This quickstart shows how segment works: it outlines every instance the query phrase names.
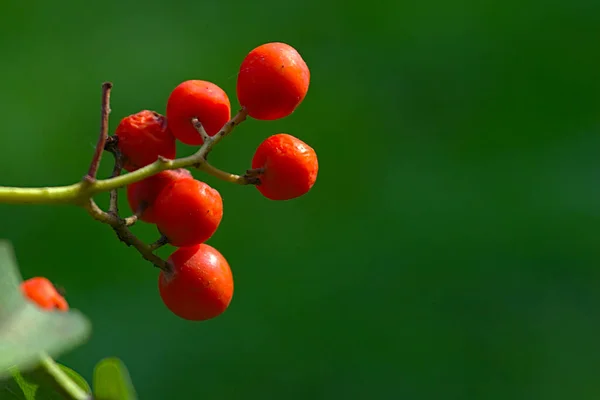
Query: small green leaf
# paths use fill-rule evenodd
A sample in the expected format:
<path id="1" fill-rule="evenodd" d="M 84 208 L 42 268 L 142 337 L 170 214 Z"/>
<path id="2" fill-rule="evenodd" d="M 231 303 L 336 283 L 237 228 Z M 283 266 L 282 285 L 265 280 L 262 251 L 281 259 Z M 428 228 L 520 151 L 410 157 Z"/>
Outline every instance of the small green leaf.
<path id="1" fill-rule="evenodd" d="M 14 367 L 11 371 L 12 378 L 1 381 L 0 390 L 0 398 L 8 400 L 35 400 L 36 398 L 37 384 L 32 381 L 30 381 L 28 377 L 24 376 Z"/>
<path id="2" fill-rule="evenodd" d="M 39 361 L 39 354 L 45 352 L 54 357 L 77 346 L 87 339 L 91 329 L 89 321 L 78 311 L 61 312 L 45 311 L 25 299 L 20 288 L 21 278 L 15 260 L 11 244 L 5 241 L 0 241 L 0 380 L 11 375 L 10 368 L 15 367 L 24 372 L 36 367 Z"/>
<path id="3" fill-rule="evenodd" d="M 91 387 L 88 383 L 82 376 L 72 369 L 64 365 L 60 364 L 59 363 L 60 368 L 82 389 L 88 393 L 92 393 Z"/>
<path id="4" fill-rule="evenodd" d="M 117 358 L 112 357 L 101 360 L 95 367 L 93 380 L 94 396 L 94 400 L 137 400 L 137 395 L 131 381 L 129 373 L 122 361 Z"/>
<path id="5" fill-rule="evenodd" d="M 54 385 L 54 381 L 48 377 L 45 371 L 40 368 L 28 373 L 22 374 L 15 368 L 11 369 L 12 379 L 4 380 L 0 386 L 0 399 L 13 400 L 63 400 L 64 398 L 56 389 Z M 58 364 L 61 370 L 74 382 L 82 389 L 91 395 L 91 390 L 89 384 L 75 371 L 63 365 Z"/>

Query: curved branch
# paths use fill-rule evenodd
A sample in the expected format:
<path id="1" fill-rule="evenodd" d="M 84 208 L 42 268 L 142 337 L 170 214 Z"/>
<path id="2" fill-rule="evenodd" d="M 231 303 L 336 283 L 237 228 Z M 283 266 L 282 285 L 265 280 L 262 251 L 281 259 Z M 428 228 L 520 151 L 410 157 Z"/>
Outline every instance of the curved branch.
<path id="1" fill-rule="evenodd" d="M 93 218 L 112 227 L 120 240 L 129 246 L 133 246 L 142 256 L 145 259 L 158 268 L 166 272 L 171 272 L 171 265 L 153 253 L 154 249 L 151 245 L 146 244 L 132 233 L 128 228 L 125 220 L 113 214 L 105 212 L 90 198 L 84 207 Z"/>
<path id="2" fill-rule="evenodd" d="M 161 158 L 153 163 L 130 173 L 102 180 L 87 180 L 67 186 L 34 188 L 8 187 L 0 186 L 0 203 L 11 204 L 73 204 L 85 206 L 87 200 L 97 194 L 121 188 L 149 177 L 165 170 L 193 167 L 204 171 L 222 180 L 242 185 L 255 184 L 256 180 L 249 176 L 229 174 L 214 167 L 206 162 L 206 157 L 215 145 L 232 132 L 233 129 L 247 118 L 247 111 L 243 107 L 216 135 L 207 139 L 197 152 L 190 156 L 173 160 Z"/>

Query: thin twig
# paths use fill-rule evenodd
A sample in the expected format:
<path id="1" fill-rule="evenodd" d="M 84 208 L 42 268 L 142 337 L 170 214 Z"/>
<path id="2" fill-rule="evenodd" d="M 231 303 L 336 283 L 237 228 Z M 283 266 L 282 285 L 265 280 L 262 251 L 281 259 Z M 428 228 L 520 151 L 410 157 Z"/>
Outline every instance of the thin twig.
<path id="1" fill-rule="evenodd" d="M 203 140 L 203 142 L 210 140 L 210 137 L 201 123 L 198 119 L 199 118 L 194 117 L 191 121 L 193 125 L 196 130 L 201 136 Z"/>
<path id="2" fill-rule="evenodd" d="M 123 159 L 121 153 L 115 145 L 114 148 L 110 150 L 114 156 L 115 162 L 113 170 L 111 176 L 113 178 L 120 175 L 122 171 L 123 167 Z M 118 205 L 118 189 L 113 189 L 110 191 L 109 212 L 116 216 L 120 215 L 119 214 Z"/>
<path id="3" fill-rule="evenodd" d="M 139 215 L 135 214 L 134 215 L 127 217 L 123 219 L 125 226 L 129 227 L 134 225 L 139 219 Z"/>
<path id="4" fill-rule="evenodd" d="M 219 142 L 226 136 L 230 134 L 236 126 L 246 120 L 248 114 L 246 108 L 242 107 L 235 116 L 228 121 L 215 136 L 209 138 L 211 139 L 206 141 L 201 148 L 196 154 L 201 158 L 205 160 L 207 156 L 215 145 Z"/>
<path id="5" fill-rule="evenodd" d="M 148 207 L 148 205 L 145 201 L 141 201 L 135 213 L 132 215 L 123 219 L 124 222 L 127 227 L 134 225 L 140 219 L 144 212 Z"/>
<path id="6" fill-rule="evenodd" d="M 136 222 L 139 216 L 136 214 L 131 217 L 124 219 L 119 216 L 118 203 L 118 188 L 110 190 L 110 200 L 109 211 L 104 213 L 91 198 L 87 207 L 88 212 L 96 219 L 111 226 L 119 239 L 127 245 L 132 246 L 147 260 L 157 267 L 166 272 L 170 272 L 171 269 L 167 262 L 161 258 L 153 254 L 154 248 L 146 244 L 132 233 L 128 228 Z M 112 137 L 103 146 L 105 150 L 113 154 L 115 162 L 112 174 L 113 178 L 121 174 L 123 163 L 123 157 L 117 146 L 118 139 Z"/>
<path id="7" fill-rule="evenodd" d="M 194 156 L 198 158 L 198 162 L 193 165 L 195 168 L 200 169 L 224 181 L 245 185 L 255 183 L 254 177 L 243 175 L 232 174 L 221 170 L 208 163 L 207 157 L 214 146 L 226 136 L 238 125 L 246 119 L 247 115 L 247 109 L 243 108 L 229 121 L 228 121 L 216 135 L 212 137 L 209 136 L 198 118 L 192 118 L 192 123 L 197 132 L 202 136 L 204 142 L 202 147 Z"/>
<path id="8" fill-rule="evenodd" d="M 223 171 L 215 167 L 211 164 L 206 161 L 202 161 L 197 164 L 193 166 L 221 180 L 242 185 L 252 184 L 252 178 L 245 175 L 241 175 L 233 174 Z"/>
<path id="9" fill-rule="evenodd" d="M 162 235 L 160 238 L 153 243 L 149 245 L 150 249 L 153 251 L 155 251 L 160 248 L 168 244 L 169 242 L 168 238 L 166 236 Z"/>
<path id="10" fill-rule="evenodd" d="M 134 235 L 124 224 L 121 224 L 113 227 L 119 239 L 128 245 L 134 247 L 141 255 L 144 259 L 150 262 L 155 266 L 165 272 L 170 273 L 172 269 L 170 265 L 163 259 L 155 255 L 150 247 Z"/>
<path id="11" fill-rule="evenodd" d="M 100 222 L 111 225 L 111 226 L 116 224 L 117 217 L 105 212 L 98 206 L 94 200 L 90 198 L 84 206 L 84 207 L 93 218 Z"/>
<path id="12" fill-rule="evenodd" d="M 154 254 L 152 248 L 134 235 L 126 226 L 124 220 L 119 217 L 103 211 L 97 205 L 92 199 L 89 199 L 85 207 L 89 214 L 95 219 L 112 227 L 119 239 L 127 245 L 135 248 L 141 255 L 145 259 L 165 272 L 170 273 L 171 267 L 167 262 Z"/>
<path id="13" fill-rule="evenodd" d="M 108 134 L 108 123 L 110 111 L 110 93 L 113 85 L 109 82 L 104 82 L 102 88 L 101 124 L 100 132 L 92 161 L 84 181 L 91 182 L 95 181 L 97 173 Z"/>

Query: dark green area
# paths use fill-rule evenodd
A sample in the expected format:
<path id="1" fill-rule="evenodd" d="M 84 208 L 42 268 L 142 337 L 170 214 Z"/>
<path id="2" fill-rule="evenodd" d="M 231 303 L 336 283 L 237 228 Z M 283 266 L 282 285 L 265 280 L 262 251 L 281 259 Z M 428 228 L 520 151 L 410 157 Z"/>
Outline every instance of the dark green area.
<path id="1" fill-rule="evenodd" d="M 100 85 L 105 79 L 114 82 L 111 128 L 124 116 L 146 108 L 162 112 L 171 89 L 184 79 L 208 79 L 224 87 L 235 106 L 235 74 L 245 53 L 267 41 L 285 41 L 297 47 L 311 68 L 313 82 L 304 104 L 289 118 L 274 122 L 248 121 L 214 151 L 210 161 L 225 170 L 245 171 L 256 146 L 269 135 L 283 131 L 300 137 L 318 151 L 321 168 L 317 184 L 307 197 L 285 203 L 268 202 L 255 190 L 206 179 L 223 193 L 226 213 L 218 233 L 209 241 L 230 260 L 237 290 L 230 308 L 222 317 L 200 324 L 177 319 L 163 306 L 157 292 L 157 271 L 114 237 L 112 232 L 75 207 L 0 206 L 0 237 L 13 241 L 24 278 L 42 274 L 66 289 L 68 302 L 91 317 L 94 331 L 89 343 L 59 359 L 91 381 L 94 363 L 107 356 L 117 356 L 127 364 L 140 399 L 464 399 L 583 400 L 600 398 L 600 245 L 600 59 L 598 35 L 600 3 L 592 0 L 548 1 L 386 1 L 380 2 L 286 1 L 18 1 L 3 1 L 0 13 L 0 109 L 2 114 L 1 185 L 52 185 L 73 183 L 84 175 L 95 144 L 100 114 Z M 135 229 L 147 241 L 157 238 L 151 225 Z M 194 149 L 182 146 L 181 156 Z M 100 172 L 109 173 L 109 161 Z"/>

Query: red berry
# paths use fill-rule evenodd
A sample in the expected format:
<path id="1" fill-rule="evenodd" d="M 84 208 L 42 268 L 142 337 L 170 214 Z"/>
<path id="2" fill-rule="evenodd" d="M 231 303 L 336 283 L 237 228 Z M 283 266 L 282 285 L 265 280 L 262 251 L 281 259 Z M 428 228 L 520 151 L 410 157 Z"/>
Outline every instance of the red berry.
<path id="1" fill-rule="evenodd" d="M 252 169 L 264 169 L 259 176 L 261 183 L 256 187 L 264 196 L 272 200 L 287 200 L 301 196 L 308 192 L 316 182 L 318 170 L 318 163 L 317 156 L 313 148 L 297 138 L 290 135 L 281 133 L 269 137 L 258 146 L 252 161 Z"/>
<path id="2" fill-rule="evenodd" d="M 246 108 L 249 116 L 259 120 L 274 120 L 288 116 L 297 108 L 304 99 L 308 91 L 310 79 L 310 72 L 308 67 L 297 50 L 287 44 L 275 42 L 264 44 L 254 49 L 246 56 L 241 65 L 237 81 L 237 96 L 240 104 Z"/>
<path id="3" fill-rule="evenodd" d="M 34 277 L 21 283 L 21 289 L 24 296 L 41 308 L 45 310 L 52 310 L 56 309 L 62 311 L 67 311 L 69 308 L 68 304 L 64 298 L 56 289 L 52 283 L 47 278 L 41 277 Z"/>
<path id="4" fill-rule="evenodd" d="M 203 242 L 210 238 L 216 231 L 222 219 L 223 213 L 223 204 L 221 196 L 218 191 L 205 183 L 194 179 L 180 179 L 171 183 L 163 189 L 157 197 L 154 206 L 154 212 L 155 222 L 160 232 L 168 238 L 170 244 L 179 247 L 192 246 Z"/>
<path id="5" fill-rule="evenodd" d="M 118 138 L 118 147 L 125 159 L 124 169 L 128 171 L 132 171 L 145 166 L 154 162 L 161 156 L 173 160 L 176 156 L 176 144 L 175 139 L 169 130 L 164 116 L 152 111 L 145 110 L 129 116 L 122 119 L 116 129 L 115 134 Z"/>
<path id="6" fill-rule="evenodd" d="M 222 88 L 211 82 L 199 80 L 188 80 L 178 85 L 171 93 L 167 103 L 166 114 L 169 126 L 175 137 L 183 143 L 194 146 L 203 144 L 203 139 L 194 127 L 191 121 L 194 117 L 198 118 L 209 136 L 214 136 L 229 120 L 231 116 L 231 110 L 229 98 Z"/>
<path id="7" fill-rule="evenodd" d="M 155 223 L 154 207 L 154 203 L 159 193 L 173 181 L 183 179 L 193 179 L 192 174 L 186 169 L 177 169 L 164 171 L 138 182 L 132 184 L 127 187 L 127 199 L 132 212 L 137 213 L 142 205 L 144 210 L 139 219 L 146 222 L 151 223 Z"/>
<path id="8" fill-rule="evenodd" d="M 234 288 L 233 277 L 229 264 L 222 254 L 214 248 L 206 244 L 201 244 L 190 247 L 183 247 L 178 249 L 169 257 L 168 261 L 173 268 L 172 273 L 168 274 L 161 272 L 159 276 L 159 290 L 162 300 L 169 310 L 183 319 L 195 321 L 204 321 L 215 317 L 223 313 L 228 307 L 232 299 Z"/>

